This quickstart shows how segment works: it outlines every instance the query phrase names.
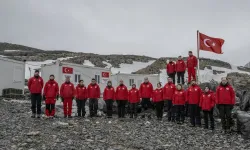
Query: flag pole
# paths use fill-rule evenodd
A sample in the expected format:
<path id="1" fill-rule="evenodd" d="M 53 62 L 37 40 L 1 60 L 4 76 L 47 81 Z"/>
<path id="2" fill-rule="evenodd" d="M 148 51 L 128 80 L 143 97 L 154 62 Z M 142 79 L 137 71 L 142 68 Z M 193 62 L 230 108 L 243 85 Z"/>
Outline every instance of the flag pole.
<path id="1" fill-rule="evenodd" d="M 199 83 L 200 79 L 200 58 L 199 54 L 200 48 L 200 42 L 199 38 L 200 40 L 199 35 L 199 30 L 197 30 L 197 57 L 198 61 L 197 68 L 197 75 L 198 73 L 197 79 L 197 83 Z"/>

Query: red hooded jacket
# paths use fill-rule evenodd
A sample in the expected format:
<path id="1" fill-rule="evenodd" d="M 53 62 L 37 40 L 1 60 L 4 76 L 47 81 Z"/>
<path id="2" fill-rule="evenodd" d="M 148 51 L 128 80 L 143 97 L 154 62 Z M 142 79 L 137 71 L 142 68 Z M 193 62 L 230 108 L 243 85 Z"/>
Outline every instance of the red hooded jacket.
<path id="1" fill-rule="evenodd" d="M 61 97 L 66 99 L 67 98 L 73 98 L 75 94 L 75 90 L 74 86 L 71 82 L 67 83 L 66 82 L 62 84 L 60 88 L 60 93 Z"/>
<path id="2" fill-rule="evenodd" d="M 142 98 L 151 98 L 153 90 L 153 87 L 151 83 L 150 82 L 146 83 L 145 82 L 141 84 L 139 90 L 141 99 Z"/>
<path id="3" fill-rule="evenodd" d="M 76 93 L 75 92 L 76 96 L 76 99 L 79 100 L 86 100 L 88 98 L 87 93 L 87 88 L 83 85 L 82 87 L 79 83 L 76 87 L 76 91 L 75 89 Z"/>
<path id="4" fill-rule="evenodd" d="M 139 90 L 135 88 L 131 88 L 133 89 L 129 90 L 128 97 L 129 102 L 132 103 L 139 103 L 140 102 L 139 91 Z"/>
<path id="5" fill-rule="evenodd" d="M 187 59 L 187 68 L 192 68 L 197 67 L 197 60 L 196 56 L 192 55 L 193 56 L 189 56 Z"/>
<path id="6" fill-rule="evenodd" d="M 116 89 L 116 97 L 115 95 L 116 99 L 117 100 L 128 100 L 128 90 L 126 86 L 124 85 L 119 85 Z"/>
<path id="7" fill-rule="evenodd" d="M 176 88 L 176 86 L 172 83 L 167 83 L 163 88 L 163 99 L 166 100 L 172 100 L 174 92 L 175 92 Z"/>
<path id="8" fill-rule="evenodd" d="M 176 63 L 176 72 L 185 72 L 186 68 L 186 65 L 184 61 L 182 60 L 178 60 Z"/>
<path id="9" fill-rule="evenodd" d="M 174 73 L 177 71 L 175 69 L 176 67 L 174 62 L 169 62 L 167 65 L 167 73 L 169 74 Z"/>
<path id="10" fill-rule="evenodd" d="M 235 92 L 233 88 L 231 87 L 233 86 L 228 85 L 222 86 L 224 85 L 220 85 L 217 87 L 216 94 L 216 104 L 225 104 L 234 105 L 235 103 Z"/>
<path id="11" fill-rule="evenodd" d="M 186 94 L 184 90 L 176 90 L 173 95 L 173 102 L 172 100 L 173 104 L 174 105 L 185 105 L 186 99 Z"/>
<path id="12" fill-rule="evenodd" d="M 199 105 L 200 97 L 202 93 L 201 88 L 197 85 L 192 86 L 194 85 L 190 86 L 187 90 L 187 96 L 186 101 L 187 99 L 188 104 L 195 104 Z"/>
<path id="13" fill-rule="evenodd" d="M 92 99 L 96 99 L 100 98 L 100 88 L 98 84 L 91 84 L 91 82 L 88 86 L 87 90 L 88 92 L 87 91 L 88 98 Z"/>
<path id="14" fill-rule="evenodd" d="M 199 106 L 200 106 L 202 110 L 209 111 L 215 106 L 215 96 L 213 92 L 211 91 L 207 92 L 209 93 L 204 93 L 201 95 L 200 102 Z"/>
<path id="15" fill-rule="evenodd" d="M 163 89 L 162 88 L 158 88 L 153 91 L 152 100 L 154 102 L 158 102 L 163 101 Z"/>
<path id="16" fill-rule="evenodd" d="M 41 94 L 42 92 L 42 91 L 44 84 L 43 79 L 39 76 L 37 77 L 31 77 L 28 82 L 28 88 L 31 94 Z"/>
<path id="17" fill-rule="evenodd" d="M 103 96 L 103 100 L 115 100 L 115 90 L 112 86 L 110 87 L 107 86 L 104 90 Z"/>
<path id="18" fill-rule="evenodd" d="M 47 81 L 44 87 L 43 94 L 46 98 L 56 98 L 57 96 L 58 94 L 59 96 L 59 87 L 57 82 L 53 80 L 49 80 L 48 83 Z"/>

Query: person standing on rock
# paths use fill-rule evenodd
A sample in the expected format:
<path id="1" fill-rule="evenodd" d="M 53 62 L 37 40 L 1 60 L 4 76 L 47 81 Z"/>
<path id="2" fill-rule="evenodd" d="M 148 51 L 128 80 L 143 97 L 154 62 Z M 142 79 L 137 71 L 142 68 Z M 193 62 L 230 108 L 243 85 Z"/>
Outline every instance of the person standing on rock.
<path id="1" fill-rule="evenodd" d="M 31 104 L 32 116 L 30 117 L 35 118 L 36 116 L 37 114 L 37 118 L 40 118 L 41 116 L 41 105 L 42 95 L 42 91 L 44 84 L 43 80 L 39 75 L 39 70 L 36 70 L 33 77 L 30 78 L 28 82 L 28 88 L 31 94 Z"/>
<path id="2" fill-rule="evenodd" d="M 146 78 L 145 76 L 144 81 L 140 86 L 139 91 L 141 99 L 141 104 L 144 111 L 144 115 L 143 113 L 142 118 L 145 118 L 145 116 L 147 112 L 148 108 L 153 108 L 152 104 L 150 100 L 152 96 L 153 91 L 153 87 L 151 83 L 149 81 L 147 76 Z M 150 115 L 147 116 L 150 118 Z"/>
<path id="3" fill-rule="evenodd" d="M 116 100 L 118 107 L 118 118 L 125 118 L 125 107 L 127 103 L 128 99 L 128 90 L 126 86 L 124 85 L 123 80 L 120 80 L 120 84 L 116 89 Z"/>
<path id="4" fill-rule="evenodd" d="M 173 115 L 174 115 L 173 113 L 172 104 L 173 106 L 172 101 L 173 95 L 176 89 L 176 86 L 173 84 L 172 79 L 170 76 L 168 79 L 168 84 L 167 82 L 163 88 L 163 97 L 165 104 L 166 108 L 167 106 L 168 117 L 168 121 L 172 121 Z"/>
<path id="5" fill-rule="evenodd" d="M 175 79 L 176 71 L 176 67 L 175 63 L 174 63 L 172 58 L 170 58 L 169 63 L 167 65 L 167 70 L 166 68 L 168 76 L 171 78 L 172 78 L 174 85 L 175 83 Z"/>
<path id="6" fill-rule="evenodd" d="M 153 92 L 152 97 L 152 101 L 155 105 L 156 111 L 156 115 L 158 120 L 162 120 L 163 114 L 164 101 L 163 98 L 163 90 L 161 86 L 161 83 L 159 83 L 158 82 L 157 87 Z"/>
<path id="7" fill-rule="evenodd" d="M 174 115 L 174 119 L 177 123 L 178 124 L 183 124 L 185 119 L 184 109 L 186 100 L 186 95 L 181 84 L 178 84 L 176 89 L 173 95 L 173 103 Z"/>
<path id="8" fill-rule="evenodd" d="M 84 81 L 83 80 L 79 80 L 79 84 L 76 87 L 75 94 L 77 106 L 77 113 L 78 117 L 85 117 L 86 112 L 85 109 L 85 104 L 87 100 L 88 97 L 87 93 L 88 95 L 87 87 L 84 85 Z"/>
<path id="9" fill-rule="evenodd" d="M 235 104 L 235 92 L 231 85 L 230 86 L 226 77 L 222 77 L 220 85 L 217 87 L 216 94 L 216 103 L 218 106 L 219 111 L 222 124 L 222 127 L 225 132 L 229 132 L 232 122 L 232 118 L 231 116 L 232 110 Z"/>
<path id="10" fill-rule="evenodd" d="M 204 116 L 205 127 L 203 128 L 208 129 L 208 116 L 210 120 L 210 129 L 213 130 L 214 130 L 214 122 L 213 111 L 215 104 L 215 96 L 213 92 L 211 91 L 209 86 L 206 86 L 204 92 L 201 96 L 200 100 L 200 104 L 199 104 L 203 112 Z"/>
<path id="11" fill-rule="evenodd" d="M 98 100 L 100 97 L 100 88 L 98 84 L 97 84 L 95 79 L 94 78 L 90 81 L 92 82 L 88 85 L 87 91 L 88 89 L 88 95 L 87 93 L 89 100 L 89 109 L 90 117 L 92 117 L 97 116 L 98 104 Z"/>
<path id="12" fill-rule="evenodd" d="M 46 107 L 45 113 L 47 117 L 52 118 L 54 117 L 55 113 L 55 105 L 57 98 L 58 100 L 59 92 L 59 88 L 58 84 L 54 79 L 54 75 L 50 75 L 50 77 L 49 81 L 47 81 L 44 87 L 43 93 L 45 101 Z"/>
<path id="13" fill-rule="evenodd" d="M 128 102 L 129 100 L 131 110 L 130 111 L 130 118 L 136 118 L 137 116 L 137 108 L 140 101 L 140 99 L 139 90 L 137 89 L 135 83 L 134 85 L 133 83 L 132 88 L 133 89 L 129 90 L 128 97 Z"/>
<path id="14" fill-rule="evenodd" d="M 189 57 L 187 59 L 187 63 L 188 77 L 188 83 L 192 82 L 190 81 L 192 80 L 196 80 L 196 69 L 198 62 L 196 56 L 193 55 L 192 51 L 189 51 Z"/>
<path id="15" fill-rule="evenodd" d="M 186 65 L 183 59 L 182 60 L 182 56 L 179 56 L 178 59 L 177 63 L 176 61 L 176 66 L 177 78 L 177 82 L 179 85 L 181 82 L 183 86 L 185 83 L 184 78 L 186 67 Z"/>
<path id="16" fill-rule="evenodd" d="M 197 124 L 200 128 L 201 124 L 200 109 L 199 105 L 200 99 L 202 93 L 201 88 L 197 85 L 195 80 L 193 80 L 191 81 L 191 85 L 188 89 L 186 95 L 187 93 L 187 97 L 186 99 L 188 103 L 189 107 L 189 111 L 191 127 L 195 127 Z"/>
<path id="17" fill-rule="evenodd" d="M 106 88 L 104 89 L 103 98 L 104 102 L 105 100 L 107 111 L 107 118 L 112 118 L 113 108 L 113 103 L 115 99 L 115 90 L 113 86 L 112 87 L 112 83 L 113 82 L 109 81 L 108 80 Z"/>
<path id="18" fill-rule="evenodd" d="M 70 82 L 70 76 L 66 76 L 65 82 L 61 85 L 60 90 L 60 96 L 63 102 L 64 116 L 64 118 L 72 118 L 72 105 L 75 94 L 75 91 L 74 84 Z"/>

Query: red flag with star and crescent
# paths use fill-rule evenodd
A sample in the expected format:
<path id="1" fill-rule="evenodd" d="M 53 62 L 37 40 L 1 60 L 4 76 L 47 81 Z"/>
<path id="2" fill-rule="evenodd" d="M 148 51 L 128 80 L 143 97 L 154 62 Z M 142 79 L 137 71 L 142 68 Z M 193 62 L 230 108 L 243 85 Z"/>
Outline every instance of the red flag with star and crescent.
<path id="1" fill-rule="evenodd" d="M 73 74 L 73 68 L 69 67 L 62 67 L 62 72 L 65 74 Z"/>
<path id="2" fill-rule="evenodd" d="M 219 54 L 223 54 L 222 49 L 222 47 L 224 43 L 224 39 L 218 38 L 208 37 L 210 36 L 204 35 L 206 34 L 199 33 L 200 51 L 201 50 L 213 52 Z"/>

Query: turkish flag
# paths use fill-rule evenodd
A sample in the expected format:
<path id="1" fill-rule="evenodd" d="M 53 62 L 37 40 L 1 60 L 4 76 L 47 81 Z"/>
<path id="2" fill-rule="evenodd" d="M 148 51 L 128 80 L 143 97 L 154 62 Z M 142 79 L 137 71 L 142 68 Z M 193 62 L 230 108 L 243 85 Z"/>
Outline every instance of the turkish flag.
<path id="1" fill-rule="evenodd" d="M 222 51 L 222 47 L 224 43 L 224 40 L 223 39 L 210 37 L 204 34 L 200 33 L 199 33 L 200 49 L 201 50 L 213 52 L 218 54 L 222 54 L 223 53 Z"/>
<path id="2" fill-rule="evenodd" d="M 109 72 L 102 72 L 102 77 L 107 78 L 109 78 Z"/>
<path id="3" fill-rule="evenodd" d="M 62 72 L 66 74 L 73 74 L 73 68 L 67 67 L 62 67 Z"/>

